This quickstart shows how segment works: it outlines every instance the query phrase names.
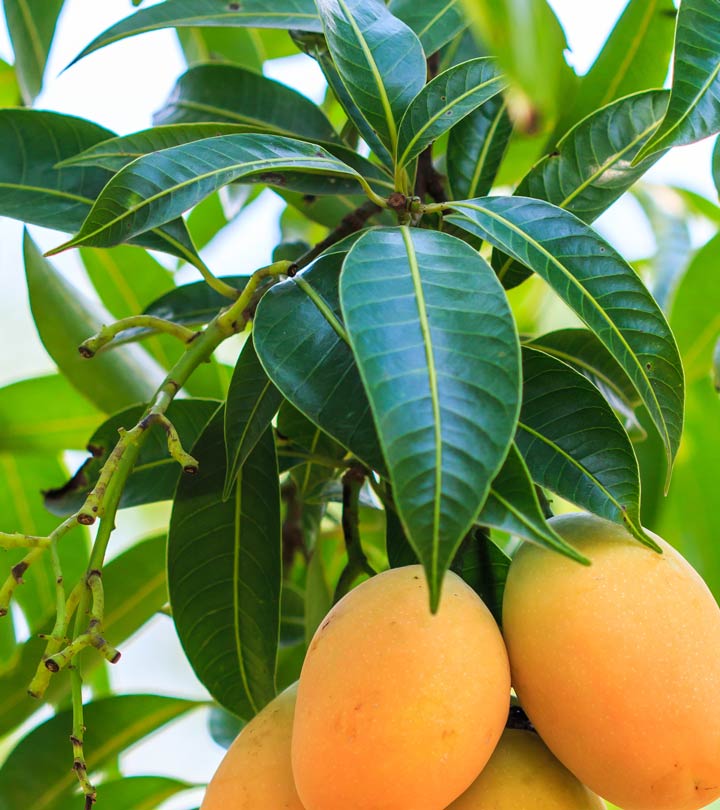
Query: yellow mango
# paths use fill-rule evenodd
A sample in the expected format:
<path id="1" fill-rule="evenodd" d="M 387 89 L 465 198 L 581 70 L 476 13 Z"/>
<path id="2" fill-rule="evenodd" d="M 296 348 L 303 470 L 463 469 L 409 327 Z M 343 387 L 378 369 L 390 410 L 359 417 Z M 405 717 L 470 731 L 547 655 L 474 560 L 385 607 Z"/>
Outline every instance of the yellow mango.
<path id="1" fill-rule="evenodd" d="M 451 804 L 448 810 L 605 810 L 604 802 L 584 786 L 555 758 L 535 732 L 517 729 L 506 729 L 490 760 L 473 784 L 461 797 Z"/>
<path id="2" fill-rule="evenodd" d="M 682 556 L 661 538 L 652 535 L 664 553 L 659 554 L 638 543 L 621 526 L 584 513 L 553 518 L 552 527 L 593 562 L 586 568 L 557 554 L 527 544 L 519 549 L 511 565 L 504 595 L 503 629 L 511 663 L 513 683 L 525 711 L 552 752 L 589 788 L 625 810 L 697 810 L 720 796 L 720 610 L 703 580 Z"/>
<path id="3" fill-rule="evenodd" d="M 380 573 L 351 591 L 331 610 L 313 638 L 301 672 L 292 743 L 293 769 L 298 792 L 306 810 L 443 810 L 472 783 L 489 758 L 503 730 L 509 706 L 509 667 L 503 641 L 494 619 L 479 597 L 456 574 L 446 574 L 439 610 L 432 616 L 424 573 L 420 566 L 410 566 Z"/>
<path id="4" fill-rule="evenodd" d="M 291 767 L 290 748 L 297 689 L 295 685 L 290 687 L 272 701 L 242 730 L 229 749 L 208 786 L 201 810 L 304 810 L 294 786 Z"/>

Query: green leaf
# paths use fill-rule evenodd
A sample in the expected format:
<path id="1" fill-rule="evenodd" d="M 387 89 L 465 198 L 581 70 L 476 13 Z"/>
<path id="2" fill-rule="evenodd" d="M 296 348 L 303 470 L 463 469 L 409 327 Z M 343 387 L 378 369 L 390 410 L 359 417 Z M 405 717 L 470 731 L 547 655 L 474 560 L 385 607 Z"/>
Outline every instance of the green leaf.
<path id="1" fill-rule="evenodd" d="M 385 469 L 366 394 L 341 323 L 338 282 L 344 254 L 333 254 L 319 259 L 309 268 L 295 277 L 272 287 L 261 300 L 254 320 L 253 333 L 258 356 L 269 377 L 285 397 L 301 412 L 358 457 L 375 469 Z"/>
<path id="2" fill-rule="evenodd" d="M 117 443 L 119 428 L 131 429 L 142 416 L 144 408 L 136 406 L 114 414 L 94 432 L 87 444 L 91 456 L 64 486 L 44 492 L 46 507 L 55 514 L 64 516 L 77 511 L 96 482 L 100 471 L 109 454 Z M 124 489 L 120 504 L 122 508 L 171 499 L 182 470 L 179 464 L 168 454 L 166 433 L 159 427 L 153 427 L 141 450 L 137 463 Z M 179 399 L 170 404 L 166 414 L 175 427 L 184 447 L 189 448 L 196 440 L 221 403 L 213 400 L 191 399 Z"/>
<path id="3" fill-rule="evenodd" d="M 24 239 L 24 258 L 31 309 L 42 343 L 68 381 L 102 411 L 109 412 L 128 405 L 147 401 L 162 380 L 160 371 L 147 354 L 136 349 L 122 348 L 112 352 L 102 353 L 90 361 L 82 357 L 76 349 L 85 339 L 96 333 L 107 319 L 76 289 L 69 284 L 41 254 L 26 231 Z"/>
<path id="4" fill-rule="evenodd" d="M 98 794 L 104 810 L 156 810 L 163 802 L 179 793 L 194 788 L 193 784 L 166 777 L 158 776 L 126 776 L 120 779 L 101 783 L 98 787 Z"/>
<path id="5" fill-rule="evenodd" d="M 720 130 L 720 8 L 714 0 L 682 0 L 679 11 L 675 39 L 675 51 L 673 67 L 673 84 L 666 114 L 659 128 L 635 159 L 636 163 L 648 156 L 672 147 L 691 143 L 712 135 Z"/>
<path id="6" fill-rule="evenodd" d="M 502 606 L 505 584 L 511 560 L 483 531 L 476 528 L 471 533 L 468 544 L 464 551 L 462 563 L 462 567 L 459 572 L 464 581 L 475 590 L 492 613 L 499 626 L 502 626 Z"/>
<path id="7" fill-rule="evenodd" d="M 612 410 L 600 393 L 586 378 L 561 361 L 534 349 L 523 348 L 523 403 L 516 441 L 535 482 L 573 503 L 594 513 L 618 523 L 624 523 L 641 542 L 651 546 L 652 542 L 644 533 L 640 521 L 640 490 L 638 466 L 629 438 Z"/>
<path id="8" fill-rule="evenodd" d="M 29 696 L 27 690 L 44 652 L 46 642 L 32 635 L 28 640 L 17 647 L 17 656 L 13 666 L 8 669 L 0 670 L 0 693 L 3 697 L 0 703 L 0 738 L 6 738 L 16 728 L 41 708 L 41 704 Z M 52 625 L 48 624 L 41 629 L 50 631 Z M 0 808 L 2 800 L 0 796 Z"/>
<path id="9" fill-rule="evenodd" d="M 677 451 L 682 431 L 684 388 L 682 366 L 675 341 L 663 314 L 633 270 L 614 249 L 590 228 L 570 213 L 543 201 L 520 197 L 496 197 L 459 203 L 455 205 L 473 221 L 473 231 L 533 270 L 546 281 L 598 337 L 619 363 L 633 383 L 661 433 L 670 465 Z"/>
<path id="10" fill-rule="evenodd" d="M 417 555 L 408 540 L 401 521 L 395 509 L 387 508 L 385 512 L 386 520 L 386 551 L 390 567 L 393 568 L 416 564 L 419 562 Z"/>
<path id="11" fill-rule="evenodd" d="M 245 127 L 247 131 L 263 132 L 321 143 L 340 143 L 339 138 L 325 114 L 305 96 L 281 83 L 239 66 L 226 64 L 207 64 L 191 68 L 179 78 L 167 102 L 154 116 L 154 123 L 162 125 L 195 123 L 213 121 Z"/>
<path id="12" fill-rule="evenodd" d="M 305 592 L 305 644 L 310 645 L 315 633 L 331 608 L 333 603 L 333 590 L 330 586 L 327 579 L 323 559 L 321 544 L 317 543 L 314 549 L 308 565 Z"/>
<path id="13" fill-rule="evenodd" d="M 0 59 L 0 108 L 13 107 L 17 107 L 21 105 L 21 95 L 14 66 Z"/>
<path id="14" fill-rule="evenodd" d="M 79 799 L 76 793 L 77 777 L 67 763 L 71 753 L 68 738 L 72 725 L 72 712 L 68 710 L 59 713 L 23 737 L 11 753 L 0 770 L 0 810 L 15 810 L 21 807 L 31 807 L 35 810 L 66 810 Z M 148 695 L 128 695 L 111 697 L 86 704 L 84 712 L 86 761 L 90 772 L 98 771 L 131 745 L 199 705 L 192 701 Z"/>
<path id="15" fill-rule="evenodd" d="M 207 26 L 297 29 L 308 31 L 321 31 L 320 24 L 312 0 L 274 0 L 270 6 L 266 0 L 240 0 L 231 7 L 227 0 L 165 0 L 165 2 L 140 10 L 110 27 L 96 38 L 73 60 L 73 64 L 89 54 L 117 41 L 143 33 L 170 27 L 192 27 Z"/>
<path id="16" fill-rule="evenodd" d="M 646 90 L 663 87 L 668 72 L 669 60 L 672 52 L 677 12 L 673 0 L 630 0 L 589 71 L 580 81 L 575 103 L 566 110 L 557 129 L 559 134 L 566 132 L 573 125 L 600 108 L 620 98 Z"/>
<path id="17" fill-rule="evenodd" d="M 451 129 L 447 149 L 447 173 L 454 198 L 469 198 L 486 194 L 490 191 L 507 148 L 512 131 L 512 125 L 507 113 L 507 104 L 504 98 L 498 95 L 487 101 Z"/>
<path id="18" fill-rule="evenodd" d="M 502 530 L 545 548 L 556 551 L 580 562 L 588 563 L 587 559 L 566 542 L 546 521 L 534 487 L 530 473 L 516 445 L 513 444 L 500 471 L 492 482 L 488 498 L 477 519 L 480 524 Z"/>
<path id="19" fill-rule="evenodd" d="M 200 462 L 200 474 L 181 481 L 176 494 L 169 530 L 168 577 L 173 616 L 181 643 L 196 674 L 216 700 L 228 710 L 249 719 L 273 698 L 275 691 L 275 671 L 279 633 L 281 577 L 280 506 L 277 460 L 272 430 L 266 430 L 240 469 L 232 499 L 223 502 L 224 466 L 224 415 L 218 412 L 192 450 Z"/>
<path id="20" fill-rule="evenodd" d="M 637 181 L 662 155 L 654 155 L 634 167 L 632 161 L 662 120 L 669 96 L 666 91 L 649 91 L 624 98 L 590 115 L 562 138 L 555 151 L 538 162 L 520 184 L 514 194 L 544 200 L 572 212 L 584 222 L 591 223 Z M 515 286 L 530 275 L 529 271 L 503 254 L 493 255 L 493 266 L 506 287 Z"/>
<path id="21" fill-rule="evenodd" d="M 464 535 L 480 511 L 512 440 L 519 406 L 519 375 L 518 340 L 509 306 L 497 279 L 483 259 L 464 242 L 442 233 L 406 228 L 372 230 L 356 242 L 346 258 L 340 284 L 342 306 L 349 337 L 370 403 L 390 475 L 398 511 L 408 537 L 427 571 L 433 609 L 437 606 L 442 577 Z"/>
<path id="22" fill-rule="evenodd" d="M 211 709 L 208 721 L 208 730 L 214 742 L 226 750 L 231 746 L 235 739 L 246 724 L 244 720 L 220 707 L 215 706 Z"/>
<path id="23" fill-rule="evenodd" d="M 238 472 L 261 437 L 266 432 L 282 401 L 282 395 L 268 377 L 258 359 L 254 345 L 253 338 L 249 336 L 236 364 L 228 392 L 225 413 L 226 477 L 223 494 L 224 499 L 231 497 Z"/>
<path id="24" fill-rule="evenodd" d="M 489 58 L 479 58 L 453 67 L 435 77 L 411 102 L 400 123 L 397 149 L 399 166 L 405 166 L 435 140 L 478 107 L 501 92 L 507 84 L 498 71 L 495 61 Z"/>
<path id="25" fill-rule="evenodd" d="M 15 56 L 15 68 L 25 104 L 30 107 L 41 90 L 48 56 L 54 35 L 57 22 L 65 0 L 4 0 L 3 4 L 7 25 Z"/>
<path id="26" fill-rule="evenodd" d="M 50 375 L 21 381 L 0 389 L 0 452 L 21 453 L 58 453 L 64 450 L 84 449 L 87 436 L 102 418 L 102 414 L 82 396 L 61 375 Z M 52 403 L 52 413 L 48 413 L 48 403 Z"/>
<path id="27" fill-rule="evenodd" d="M 178 287 L 163 295 L 148 305 L 144 310 L 145 314 L 149 314 L 187 326 L 196 326 L 208 323 L 223 308 L 227 306 L 228 299 L 208 286 L 206 282 L 200 281 Z M 225 276 L 221 279 L 226 283 L 242 292 L 248 280 L 249 276 Z"/>
<path id="28" fill-rule="evenodd" d="M 67 474 L 54 453 L 28 455 L 0 453 L 0 513 L 3 517 L 3 530 L 45 537 L 57 527 L 59 521 L 43 507 L 41 490 L 58 483 Z M 14 599 L 21 608 L 31 632 L 39 632 L 55 613 L 55 576 L 47 554 L 30 567 L 23 577 L 25 584 L 16 590 Z M 70 583 L 80 577 L 87 563 L 88 551 L 87 529 L 77 528 L 59 544 L 59 552 L 65 576 Z M 25 550 L 19 549 L 2 553 L 0 565 L 2 572 L 0 579 L 4 581 L 11 568 L 25 556 Z"/>
<path id="29" fill-rule="evenodd" d="M 391 13 L 411 28 L 417 35 L 427 56 L 433 54 L 455 37 L 467 27 L 468 23 L 463 13 L 460 0 L 424 0 L 420 3 L 415 0 L 390 0 L 388 7 Z"/>
<path id="30" fill-rule="evenodd" d="M 351 179 L 359 177 L 354 171 L 320 147 L 291 139 L 269 135 L 241 134 L 206 139 L 168 149 L 139 158 L 115 175 L 103 189 L 77 235 L 72 240 L 51 251 L 49 255 L 80 245 L 109 246 L 127 241 L 132 237 L 171 221 L 224 185 L 235 181 L 252 179 L 283 185 L 288 182 L 288 177 L 305 173 Z"/>
<path id="31" fill-rule="evenodd" d="M 419 40 L 412 30 L 389 12 L 381 0 L 316 0 L 324 28 L 328 46 L 340 76 L 354 102 L 371 127 L 393 154 L 396 150 L 399 122 L 413 99 L 424 86 L 426 73 L 425 57 Z"/>

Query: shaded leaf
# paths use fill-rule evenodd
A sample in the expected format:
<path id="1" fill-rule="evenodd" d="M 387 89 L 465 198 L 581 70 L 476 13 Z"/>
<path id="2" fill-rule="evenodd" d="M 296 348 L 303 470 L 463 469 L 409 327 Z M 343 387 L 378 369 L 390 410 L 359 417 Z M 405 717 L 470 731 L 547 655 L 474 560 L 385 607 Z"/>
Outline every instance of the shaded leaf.
<path id="1" fill-rule="evenodd" d="M 507 300 L 494 274 L 477 252 L 463 242 L 446 234 L 416 229 L 396 228 L 372 230 L 356 242 L 345 260 L 340 286 L 342 307 L 348 334 L 370 403 L 393 486 L 394 499 L 408 537 L 427 571 L 433 609 L 437 606 L 442 578 L 459 544 L 486 500 L 491 481 L 506 455 L 515 427 L 519 403 L 518 339 Z"/>
<path id="2" fill-rule="evenodd" d="M 522 263 L 528 265 L 547 282 L 601 340 L 631 379 L 662 435 L 670 464 L 677 451 L 682 431 L 684 387 L 682 366 L 673 335 L 661 311 L 633 270 L 616 251 L 591 229 L 570 213 L 543 201 L 520 197 L 496 197 L 460 203 L 456 206 L 473 221 L 475 232 Z"/>
<path id="3" fill-rule="evenodd" d="M 390 567 L 393 568 L 416 564 L 419 562 L 417 555 L 408 540 L 401 521 L 395 509 L 389 508 L 385 510 L 386 522 L 386 551 Z"/>
<path id="4" fill-rule="evenodd" d="M 648 156 L 672 147 L 694 142 L 714 134 L 720 130 L 720 8 L 714 0 L 681 0 L 675 36 L 675 50 L 673 66 L 673 84 L 666 114 L 661 125 L 635 159 L 636 163 Z"/>
<path id="5" fill-rule="evenodd" d="M 90 438 L 88 448 L 92 455 L 63 487 L 44 492 L 46 507 L 55 514 L 68 515 L 78 510 L 97 481 L 101 468 L 117 442 L 119 428 L 129 429 L 136 425 L 145 408 L 136 406 L 115 414 L 100 426 Z M 122 508 L 171 499 L 182 470 L 179 464 L 168 453 L 166 435 L 162 428 L 155 426 L 145 441 L 134 469 L 124 489 L 120 504 Z M 191 399 L 179 399 L 171 403 L 166 414 L 175 427 L 184 447 L 189 448 L 196 440 L 221 403 L 213 400 Z"/>
<path id="6" fill-rule="evenodd" d="M 523 348 L 523 403 L 516 441 L 535 482 L 577 505 L 617 523 L 624 523 L 641 542 L 652 544 L 640 527 L 640 491 L 638 466 L 629 438 L 612 410 L 600 393 L 586 378 L 561 361 L 534 349 Z"/>
<path id="7" fill-rule="evenodd" d="M 268 6 L 267 0 L 240 0 L 232 5 L 225 0 L 166 0 L 161 3 L 140 10 L 110 27 L 96 38 L 75 58 L 74 62 L 103 47 L 131 36 L 168 27 L 227 26 L 288 29 L 293 28 L 319 32 L 320 26 L 313 3 L 309 0 L 273 0 L 272 7 Z"/>
<path id="8" fill-rule="evenodd" d="M 469 198 L 486 194 L 490 191 L 507 148 L 512 130 L 512 125 L 507 113 L 507 105 L 504 98 L 500 94 L 487 101 L 450 130 L 447 149 L 447 173 L 454 198 Z"/>
<path id="9" fill-rule="evenodd" d="M 424 0 L 420 3 L 415 0 L 390 0 L 388 7 L 391 13 L 401 20 L 415 32 L 420 40 L 426 55 L 432 55 L 466 28 L 468 23 L 463 13 L 460 0 Z"/>
<path id="10" fill-rule="evenodd" d="M 46 65 L 58 18 L 65 0 L 4 0 L 3 5 L 9 33 L 15 57 L 15 68 L 25 104 L 30 107 L 42 88 Z"/>
<path id="11" fill-rule="evenodd" d="M 371 127 L 394 155 L 396 150 L 399 123 L 410 103 L 424 85 L 426 72 L 425 57 L 419 40 L 412 30 L 391 14 L 381 0 L 316 0 L 329 49 L 341 78 L 354 102 Z"/>
<path id="12" fill-rule="evenodd" d="M 208 730 L 214 742 L 223 748 L 228 749 L 243 728 L 247 724 L 244 720 L 233 714 L 218 706 L 214 706 L 210 712 L 208 720 Z"/>
<path id="13" fill-rule="evenodd" d="M 366 395 L 351 351 L 345 338 L 341 322 L 338 282 L 344 254 L 336 253 L 319 259 L 310 267 L 294 278 L 273 286 L 261 299 L 254 321 L 253 334 L 258 356 L 268 375 L 286 398 L 307 417 L 358 457 L 375 469 L 384 469 L 384 464 Z"/>
<path id="14" fill-rule="evenodd" d="M 151 303 L 144 310 L 145 314 L 149 314 L 187 326 L 197 326 L 207 323 L 215 317 L 221 309 L 227 306 L 228 302 L 227 298 L 211 288 L 203 280 L 175 288 Z M 242 292 L 247 283 L 249 276 L 223 276 L 221 280 Z"/>
<path id="15" fill-rule="evenodd" d="M 266 432 L 282 401 L 282 395 L 268 377 L 258 359 L 252 336 L 248 338 L 236 364 L 228 392 L 225 413 L 226 478 L 222 497 L 226 499 L 231 495 L 238 472 L 262 435 Z"/>
<path id="16" fill-rule="evenodd" d="M 502 605 L 505 584 L 511 560 L 482 530 L 475 528 L 471 532 L 467 545 L 464 550 L 462 565 L 459 572 L 464 581 L 472 587 L 492 613 L 499 626 L 502 626 Z"/>
<path id="17" fill-rule="evenodd" d="M 225 477 L 224 417 L 221 412 L 214 417 L 192 450 L 200 462 L 200 474 L 182 480 L 175 496 L 168 541 L 168 577 L 173 617 L 183 648 L 200 681 L 223 707 L 249 720 L 275 695 L 275 673 L 280 615 L 280 587 L 282 572 L 280 533 L 280 503 L 277 459 L 272 431 L 267 429 L 241 467 L 232 498 L 224 502 L 222 496 Z"/>
<path id="18" fill-rule="evenodd" d="M 76 792 L 77 777 L 68 764 L 69 749 L 68 735 L 72 725 L 72 712 L 68 710 L 59 713 L 30 732 L 15 747 L 0 770 L 0 810 L 14 810 L 20 807 L 31 807 L 35 810 L 65 810 L 78 799 Z M 128 695 L 111 697 L 86 704 L 84 714 L 86 729 L 85 748 L 88 771 L 97 771 L 134 743 L 199 705 L 192 701 L 149 695 Z"/>
<path id="19" fill-rule="evenodd" d="M 501 92 L 506 85 L 505 79 L 499 74 L 495 61 L 489 58 L 481 58 L 462 63 L 438 75 L 422 89 L 410 104 L 400 122 L 397 150 L 399 166 L 405 166 L 435 140 L 478 107 Z"/>

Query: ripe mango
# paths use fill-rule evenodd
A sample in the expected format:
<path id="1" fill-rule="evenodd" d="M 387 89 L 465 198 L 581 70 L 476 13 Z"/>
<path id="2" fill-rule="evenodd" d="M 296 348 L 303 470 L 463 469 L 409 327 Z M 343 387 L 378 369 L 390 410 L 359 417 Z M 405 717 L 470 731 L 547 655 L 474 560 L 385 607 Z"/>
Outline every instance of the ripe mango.
<path id="1" fill-rule="evenodd" d="M 521 547 L 511 564 L 504 597 L 503 628 L 511 663 L 513 683 L 525 711 L 552 752 L 589 788 L 625 810 L 697 810 L 720 796 L 720 610 L 703 580 L 684 558 L 661 538 L 652 535 L 664 552 L 659 554 L 638 543 L 621 526 L 584 513 L 553 518 L 552 527 L 593 562 L 586 568 L 554 553 L 529 545 Z"/>
<path id="2" fill-rule="evenodd" d="M 290 747 L 297 688 L 295 684 L 276 697 L 242 730 L 230 747 L 208 787 L 201 810 L 304 810 L 294 786 L 291 766 Z"/>
<path id="3" fill-rule="evenodd" d="M 509 668 L 503 641 L 493 617 L 478 596 L 456 574 L 446 574 L 439 610 L 432 616 L 424 573 L 420 566 L 410 566 L 381 573 L 352 590 L 331 610 L 313 638 L 301 672 L 292 744 L 293 771 L 298 792 L 307 810 L 443 810 L 472 783 L 489 758 L 503 730 L 509 706 Z"/>

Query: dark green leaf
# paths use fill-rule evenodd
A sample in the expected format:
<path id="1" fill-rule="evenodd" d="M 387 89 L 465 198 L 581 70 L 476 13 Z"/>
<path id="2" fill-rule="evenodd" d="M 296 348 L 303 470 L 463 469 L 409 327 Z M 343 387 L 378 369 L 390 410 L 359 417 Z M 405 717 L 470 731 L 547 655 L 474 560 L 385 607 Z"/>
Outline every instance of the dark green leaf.
<path id="1" fill-rule="evenodd" d="M 102 419 L 102 414 L 83 397 L 61 375 L 48 375 L 18 382 L 0 389 L 0 451 L 14 453 L 58 453 L 64 450 L 83 449 L 88 435 Z M 52 403 L 52 413 L 48 413 L 48 403 Z"/>
<path id="2" fill-rule="evenodd" d="M 61 712 L 33 730 L 21 740 L 10 754 L 0 770 L 0 810 L 14 810 L 25 807 L 35 810 L 67 810 L 79 800 L 76 793 L 77 777 L 67 762 L 71 754 L 68 737 L 72 724 L 72 714 L 70 710 Z M 199 705 L 192 701 L 148 695 L 114 696 L 85 705 L 84 719 L 87 730 L 85 736 L 85 749 L 88 768 L 91 772 L 97 771 L 134 743 Z"/>
<path id="3" fill-rule="evenodd" d="M 45 504 L 54 514 L 66 515 L 77 511 L 96 482 L 101 468 L 117 442 L 119 428 L 131 429 L 143 414 L 143 407 L 133 407 L 115 414 L 98 428 L 87 443 L 92 455 L 63 487 L 45 492 Z M 171 499 L 182 470 L 179 464 L 168 454 L 166 433 L 159 427 L 153 427 L 143 446 L 137 463 L 123 492 L 121 503 L 122 508 Z M 178 399 L 168 407 L 167 415 L 174 425 L 184 447 L 188 448 L 195 442 L 209 420 L 221 404 L 213 400 L 191 399 Z"/>
<path id="4" fill-rule="evenodd" d="M 640 488 L 637 462 L 629 439 L 617 418 L 598 390 L 583 376 L 561 361 L 534 349 L 523 348 L 523 403 L 516 441 L 534 480 L 539 484 L 575 504 L 603 517 L 626 525 L 638 539 L 648 544 L 652 542 L 644 535 L 640 521 Z"/>
<path id="5" fill-rule="evenodd" d="M 270 378 L 290 402 L 316 424 L 374 469 L 383 469 L 384 465 L 366 395 L 351 351 L 346 341 L 340 320 L 338 281 L 344 254 L 332 254 L 317 261 L 308 269 L 294 278 L 272 287 L 261 300 L 254 321 L 254 339 L 259 358 Z M 335 327 L 327 320 L 326 315 L 333 319 Z"/>
<path id="6" fill-rule="evenodd" d="M 466 28 L 468 23 L 463 13 L 460 0 L 423 0 L 419 2 L 415 0 L 390 0 L 388 7 L 391 13 L 409 26 L 417 35 L 427 56 L 433 54 Z"/>
<path id="7" fill-rule="evenodd" d="M 370 403 L 392 482 L 395 501 L 407 535 L 426 569 L 433 608 L 437 605 L 441 580 L 458 546 L 480 510 L 513 438 L 519 405 L 519 344 L 506 296 L 486 263 L 468 244 L 446 234 L 416 229 L 374 229 L 356 242 L 346 258 L 340 284 L 342 308 L 352 346 Z"/>
<path id="8" fill-rule="evenodd" d="M 228 498 L 232 493 L 238 472 L 260 438 L 266 431 L 278 409 L 282 400 L 282 395 L 268 377 L 258 359 L 252 337 L 249 337 L 237 361 L 228 392 L 225 413 L 226 478 L 223 497 Z"/>
<path id="9" fill-rule="evenodd" d="M 316 0 L 324 28 L 329 49 L 341 78 L 354 102 L 369 124 L 392 153 L 396 153 L 399 123 L 410 103 L 425 84 L 426 68 L 422 45 L 412 30 L 389 12 L 381 0 Z"/>
<path id="10" fill-rule="evenodd" d="M 154 117 L 154 124 L 187 124 L 210 121 L 244 126 L 248 131 L 262 132 L 319 142 L 340 143 L 339 138 L 324 113 L 305 96 L 279 82 L 238 66 L 225 64 L 206 64 L 192 68 L 180 77 L 164 107 Z"/>
<path id="11" fill-rule="evenodd" d="M 562 116 L 557 130 L 561 135 L 583 118 L 617 99 L 645 90 L 663 87 L 668 72 L 669 60 L 672 52 L 676 18 L 676 11 L 673 0 L 630 0 L 589 71 L 581 80 L 575 102 Z"/>
<path id="12" fill-rule="evenodd" d="M 713 148 L 712 159 L 712 174 L 715 187 L 720 196 L 720 137 L 718 137 Z"/>
<path id="13" fill-rule="evenodd" d="M 529 472 L 517 446 L 513 444 L 499 473 L 492 482 L 488 498 L 477 519 L 478 523 L 508 532 L 536 544 L 559 552 L 580 562 L 588 562 L 585 558 L 564 540 L 546 521 Z"/>
<path id="14" fill-rule="evenodd" d="M 277 459 L 272 431 L 267 429 L 241 467 L 233 496 L 228 502 L 222 499 L 225 478 L 224 415 L 218 412 L 192 450 L 200 463 L 200 474 L 182 480 L 176 494 L 169 530 L 168 577 L 173 616 L 183 648 L 200 681 L 222 706 L 248 720 L 275 695 L 275 672 L 279 632 L 281 580 L 280 505 Z"/>
<path id="15" fill-rule="evenodd" d="M 65 0 L 4 0 L 3 4 L 9 33 L 15 56 L 15 68 L 25 104 L 30 107 L 42 88 L 44 73 L 58 18 Z"/>
<path id="16" fill-rule="evenodd" d="M 497 622 L 501 627 L 503 597 L 505 584 L 511 560 L 483 531 L 476 528 L 472 531 L 463 555 L 463 564 L 460 573 L 464 581 L 472 587 L 491 611 Z"/>
<path id="17" fill-rule="evenodd" d="M 109 246 L 127 241 L 133 237 L 171 221 L 224 185 L 243 179 L 279 185 L 284 185 L 303 173 L 324 175 L 351 180 L 358 177 L 354 171 L 320 147 L 291 139 L 269 135 L 242 134 L 216 137 L 171 148 L 139 158 L 115 175 L 103 189 L 77 235 L 71 240 L 50 253 L 55 253 L 79 245 Z"/>
<path id="18" fill-rule="evenodd" d="M 231 4 L 226 0 L 168 0 L 139 11 L 112 26 L 95 39 L 76 57 L 76 61 L 99 49 L 128 37 L 147 32 L 170 27 L 229 26 L 264 28 L 296 29 L 319 32 L 320 26 L 313 3 L 309 0 L 274 0 L 269 7 L 267 0 L 241 0 Z"/>
<path id="19" fill-rule="evenodd" d="M 712 135 L 720 130 L 720 8 L 715 0 L 682 0 L 676 28 L 672 91 L 666 114 L 659 128 L 637 156 L 635 162 L 670 147 L 691 143 Z"/>
<path id="20" fill-rule="evenodd" d="M 434 78 L 411 102 L 400 123 L 397 150 L 399 166 L 405 166 L 435 140 L 478 107 L 501 92 L 507 83 L 499 73 L 495 61 L 489 58 L 479 58 L 453 67 Z"/>
<path id="21" fill-rule="evenodd" d="M 208 729 L 213 741 L 225 749 L 228 749 L 243 728 L 247 724 L 244 720 L 220 707 L 215 706 L 211 709 L 208 721 Z"/>
<path id="22" fill-rule="evenodd" d="M 326 616 L 333 604 L 333 590 L 328 582 L 325 570 L 321 546 L 317 543 L 308 564 L 305 592 L 305 642 L 309 646 L 316 631 Z"/>
<path id="23" fill-rule="evenodd" d="M 417 555 L 407 539 L 402 523 L 395 509 L 389 508 L 385 510 L 386 520 L 386 551 L 390 567 L 395 568 L 419 563 Z"/>
<path id="24" fill-rule="evenodd" d="M 579 316 L 609 350 L 632 381 L 663 437 L 669 463 L 675 457 L 682 432 L 684 389 L 682 368 L 675 340 L 661 311 L 633 270 L 611 246 L 572 214 L 542 201 L 519 197 L 495 197 L 460 203 L 456 206 L 473 221 L 474 231 L 540 275 Z"/>
<path id="25" fill-rule="evenodd" d="M 192 784 L 174 779 L 160 776 L 127 776 L 114 781 L 104 782 L 98 786 L 99 801 L 103 810 L 156 810 L 164 801 L 181 792 L 194 788 Z"/>
<path id="26" fill-rule="evenodd" d="M 447 172 L 453 196 L 457 198 L 469 198 L 486 194 L 490 191 L 507 148 L 512 129 L 512 125 L 507 113 L 507 104 L 504 98 L 498 95 L 487 101 L 451 130 L 447 148 Z"/>
<path id="27" fill-rule="evenodd" d="M 227 306 L 228 299 L 208 286 L 206 282 L 202 281 L 177 287 L 154 301 L 145 308 L 145 313 L 169 320 L 187 326 L 195 326 L 208 323 L 223 308 Z M 226 283 L 242 291 L 248 280 L 249 276 L 226 276 L 221 279 Z"/>

